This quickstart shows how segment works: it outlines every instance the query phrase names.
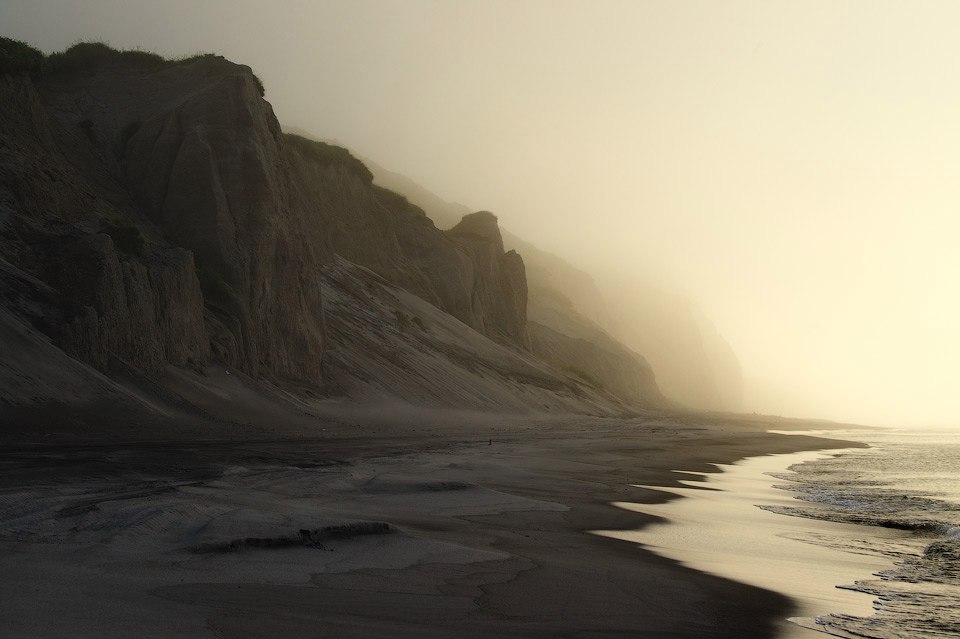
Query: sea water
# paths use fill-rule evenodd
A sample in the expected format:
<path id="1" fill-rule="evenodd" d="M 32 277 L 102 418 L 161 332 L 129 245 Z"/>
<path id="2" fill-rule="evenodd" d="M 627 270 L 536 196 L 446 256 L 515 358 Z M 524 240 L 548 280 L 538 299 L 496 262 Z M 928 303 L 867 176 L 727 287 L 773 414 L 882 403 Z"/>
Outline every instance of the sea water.
<path id="1" fill-rule="evenodd" d="M 960 637 L 960 432 L 836 431 L 784 432 L 866 442 L 871 448 L 847 448 L 750 457 L 731 464 L 716 464 L 716 473 L 677 471 L 682 478 L 674 486 L 640 486 L 684 497 L 664 503 L 615 503 L 620 507 L 662 518 L 637 530 L 593 531 L 604 536 L 631 541 L 695 569 L 788 595 L 795 602 L 791 617 L 779 624 L 780 639 L 813 639 L 827 635 L 884 639 Z"/>
<path id="2" fill-rule="evenodd" d="M 848 450 L 791 466 L 787 472 L 771 474 L 779 481 L 777 486 L 796 495 L 790 504 L 757 504 L 768 512 L 861 526 L 865 534 L 856 536 L 803 534 L 805 542 L 854 554 L 866 554 L 888 558 L 888 568 L 836 586 L 868 594 L 874 599 L 874 613 L 865 616 L 831 612 L 817 616 L 816 623 L 821 631 L 840 637 L 868 637 L 882 639 L 960 637 L 960 432 L 890 431 L 829 432 L 829 437 L 846 437 L 871 444 L 870 448 Z M 891 537 L 887 531 L 900 531 L 904 534 Z"/>

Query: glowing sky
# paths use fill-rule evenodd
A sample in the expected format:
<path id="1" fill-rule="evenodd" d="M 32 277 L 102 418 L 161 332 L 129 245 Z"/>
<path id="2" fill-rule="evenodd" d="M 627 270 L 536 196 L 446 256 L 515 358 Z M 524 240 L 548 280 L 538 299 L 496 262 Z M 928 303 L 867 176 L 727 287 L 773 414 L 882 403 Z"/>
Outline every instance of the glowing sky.
<path id="1" fill-rule="evenodd" d="M 513 232 L 599 275 L 634 272 L 695 298 L 740 356 L 748 381 L 747 409 L 892 424 L 960 424 L 960 251 L 960 80 L 960 4 L 951 2 L 715 2 L 417 2 L 157 2 L 4 0 L 0 7 L 0 32 L 52 52 L 81 39 L 102 39 L 118 47 L 140 47 L 173 56 L 211 50 L 255 68 L 281 121 L 335 140 L 453 201 L 493 210 Z"/>

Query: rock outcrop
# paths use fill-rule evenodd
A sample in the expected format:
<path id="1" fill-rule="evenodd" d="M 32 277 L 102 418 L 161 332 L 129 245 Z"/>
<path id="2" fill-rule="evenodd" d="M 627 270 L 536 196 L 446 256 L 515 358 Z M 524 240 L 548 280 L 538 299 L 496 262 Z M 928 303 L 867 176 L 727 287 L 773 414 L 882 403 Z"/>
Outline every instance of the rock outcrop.
<path id="1" fill-rule="evenodd" d="M 405 197 L 375 185 L 367 168 L 343 149 L 296 135 L 287 135 L 286 154 L 298 188 L 310 206 L 309 228 L 313 244 L 321 248 L 328 259 L 335 254 L 367 268 L 392 283 L 418 295 L 491 339 L 521 348 L 530 348 L 526 332 L 526 284 L 522 259 L 515 252 L 505 253 L 495 216 L 484 212 L 467 215 L 459 228 L 476 228 L 476 232 L 439 231 L 421 209 L 409 203 Z"/>
<path id="2" fill-rule="evenodd" d="M 480 331 L 500 341 L 510 341 L 529 349 L 530 341 L 527 332 L 527 288 L 525 268 L 522 258 L 516 251 L 505 252 L 496 217 L 491 212 L 481 211 L 466 216 L 446 233 L 466 249 L 471 258 L 474 275 L 469 284 L 470 303 L 473 314 L 483 321 Z"/>
<path id="3" fill-rule="evenodd" d="M 622 344 L 612 333 L 612 321 L 603 299 L 591 277 L 562 260 L 498 228 L 496 218 L 487 211 L 466 215 L 456 225 L 450 222 L 466 208 L 446 201 L 401 175 L 387 171 L 375 163 L 367 162 L 374 174 L 374 182 L 397 189 L 425 211 L 439 226 L 452 226 L 447 233 L 470 250 L 472 256 L 483 256 L 481 268 L 496 268 L 498 272 L 487 275 L 486 282 L 500 281 L 495 295 L 487 295 L 482 289 L 475 292 L 480 307 L 498 312 L 499 325 L 512 329 L 514 342 L 522 344 L 562 373 L 573 376 L 615 395 L 624 401 L 642 406 L 662 406 L 668 403 L 661 393 L 653 371 L 645 358 Z M 516 291 L 515 295 L 503 295 L 503 291 Z M 505 244 L 520 250 L 505 250 Z"/>
<path id="4" fill-rule="evenodd" d="M 81 131 L 71 131 L 50 116 L 28 77 L 0 77 L 0 245 L 3 254 L 0 296 L 5 304 L 54 339 L 69 354 L 104 370 L 115 357 L 152 374 L 168 363 L 180 365 L 201 363 L 207 359 L 208 345 L 204 328 L 202 296 L 190 252 L 161 243 L 146 243 L 130 220 L 137 211 L 116 184 L 97 182 L 105 176 L 85 174 L 79 167 L 90 166 L 92 151 L 64 153 L 86 137 Z"/>
<path id="5" fill-rule="evenodd" d="M 615 352 L 620 363 L 633 361 L 629 355 L 638 356 L 656 372 L 656 386 L 671 400 L 696 408 L 735 410 L 740 408 L 743 381 L 740 365 L 734 352 L 703 314 L 692 302 L 639 281 L 616 283 L 602 280 L 603 290 L 588 273 L 502 229 L 504 248 L 515 250 L 523 256 L 528 290 L 528 316 L 530 320 L 568 337 L 594 343 L 596 357 Z M 466 207 L 446 201 L 404 176 L 387 170 L 375 163 L 367 162 L 374 175 L 374 182 L 398 191 L 420 207 L 442 228 L 455 226 Z M 597 379 L 611 390 L 619 386 L 614 379 L 621 374 L 631 376 L 641 371 L 630 364 L 616 375 Z M 555 341 L 550 355 L 559 366 L 576 366 L 559 358 L 558 345 Z M 568 360 L 580 359 L 579 342 L 572 342 Z M 532 325 L 528 331 L 531 335 L 533 348 L 543 347 L 544 340 L 538 341 L 533 334 L 538 328 Z M 596 373 L 617 370 L 612 361 L 593 369 Z M 648 391 L 640 400 L 630 392 L 633 401 L 647 402 Z"/>
<path id="6" fill-rule="evenodd" d="M 68 128 L 77 119 L 90 123 L 91 143 L 104 168 L 130 198 L 138 214 L 133 222 L 150 228 L 163 242 L 192 251 L 205 303 L 199 307 L 204 312 L 209 340 L 217 359 L 255 376 L 308 381 L 320 378 L 323 343 L 321 295 L 315 275 L 321 265 L 305 236 L 303 220 L 307 205 L 293 197 L 282 154 L 283 140 L 271 106 L 262 98 L 250 69 L 213 56 L 202 56 L 192 62 L 156 69 L 121 62 L 100 64 L 92 77 L 53 76 L 39 85 L 51 112 Z M 79 95 L 81 111 L 76 112 Z"/>

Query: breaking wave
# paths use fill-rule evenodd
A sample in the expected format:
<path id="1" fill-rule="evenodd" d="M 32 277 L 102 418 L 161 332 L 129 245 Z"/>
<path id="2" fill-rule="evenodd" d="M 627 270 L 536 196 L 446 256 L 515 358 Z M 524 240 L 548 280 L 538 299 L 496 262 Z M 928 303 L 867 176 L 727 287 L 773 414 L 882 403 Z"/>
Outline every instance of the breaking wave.
<path id="1" fill-rule="evenodd" d="M 766 510 L 780 514 L 904 531 L 903 539 L 875 538 L 868 541 L 872 551 L 893 559 L 893 567 L 843 587 L 875 596 L 875 613 L 868 617 L 837 614 L 820 615 L 816 622 L 823 631 L 839 637 L 866 637 L 874 639 L 943 638 L 960 636 L 960 436 L 953 434 L 926 435 L 900 432 L 870 436 L 871 449 L 860 449 L 797 465 L 774 476 L 785 483 L 779 487 L 795 492 L 798 502 L 795 506 L 761 506 Z M 864 540 L 809 538 L 810 542 L 842 548 L 850 552 L 863 552 Z"/>

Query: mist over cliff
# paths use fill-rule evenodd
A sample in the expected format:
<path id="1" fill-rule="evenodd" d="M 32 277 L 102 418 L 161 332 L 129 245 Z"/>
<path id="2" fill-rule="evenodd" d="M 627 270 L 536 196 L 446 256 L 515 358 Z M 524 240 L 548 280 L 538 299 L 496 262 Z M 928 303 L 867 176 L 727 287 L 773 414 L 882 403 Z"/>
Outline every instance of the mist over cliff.
<path id="1" fill-rule="evenodd" d="M 659 386 L 667 396 L 687 406 L 707 409 L 738 410 L 742 408 L 743 374 L 736 354 L 702 311 L 690 300 L 652 284 L 649 277 L 598 279 L 560 257 L 538 248 L 535 239 L 527 242 L 506 229 L 503 233 L 505 245 L 516 250 L 524 257 L 528 282 L 528 315 L 536 330 L 605 343 L 608 350 L 616 351 L 626 358 L 637 352 L 652 366 Z M 469 207 L 442 198 L 408 177 L 365 159 L 373 174 L 375 182 L 403 194 L 423 210 L 441 229 L 453 226 Z M 547 334 L 540 338 L 548 342 Z"/>
<path id="2" fill-rule="evenodd" d="M 92 405 L 125 400 L 157 414 L 171 409 L 201 410 L 219 369 L 300 397 L 341 398 L 363 403 L 402 402 L 414 405 L 533 412 L 556 411 L 613 414 L 665 404 L 646 360 L 599 334 L 587 339 L 552 332 L 528 320 L 528 282 L 523 256 L 505 248 L 496 215 L 486 211 L 467 213 L 451 228 L 442 231 L 408 198 L 374 183 L 371 170 L 342 147 L 283 132 L 251 68 L 208 54 L 171 62 L 153 54 L 117 51 L 97 43 L 81 44 L 50 58 L 14 41 L 3 40 L 6 67 L 0 79 L 2 134 L 0 193 L 2 197 L 0 283 L 4 327 L 3 401 L 12 406 Z M 65 367 L 63 354 L 80 362 Z"/>
<path id="3" fill-rule="evenodd" d="M 943 80 L 943 61 L 957 57 L 957 44 L 949 30 L 960 10 L 938 2 L 919 8 L 882 0 L 869 10 L 838 5 L 733 2 L 689 6 L 684 3 L 614 3 L 600 7 L 575 2 L 441 3 L 294 2 L 281 10 L 271 4 L 171 1 L 160 5 L 88 0 L 68 3 L 12 1 L 0 5 L 4 33 L 47 51 L 61 51 L 80 39 L 103 39 L 120 48 L 156 51 L 171 58 L 209 50 L 254 67 L 283 126 L 299 127 L 382 166 L 446 201 L 492 211 L 512 234 L 588 272 L 605 295 L 615 296 L 626 288 L 656 288 L 713 326 L 742 364 L 745 409 L 883 423 L 953 424 L 960 411 L 950 372 L 959 355 L 957 284 L 957 146 L 952 114 L 960 103 L 958 85 Z M 714 329 L 699 331 L 709 343 Z"/>

